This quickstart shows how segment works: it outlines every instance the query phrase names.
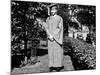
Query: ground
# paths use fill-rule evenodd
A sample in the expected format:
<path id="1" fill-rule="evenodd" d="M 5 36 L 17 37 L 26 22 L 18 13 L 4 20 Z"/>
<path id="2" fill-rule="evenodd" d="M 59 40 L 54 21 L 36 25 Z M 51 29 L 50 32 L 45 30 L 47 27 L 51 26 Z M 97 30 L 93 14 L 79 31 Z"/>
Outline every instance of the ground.
<path id="1" fill-rule="evenodd" d="M 48 61 L 48 55 L 43 55 L 45 56 L 38 56 L 38 60 L 41 61 L 33 65 L 31 65 L 27 64 L 26 66 L 19 68 L 15 68 L 12 70 L 12 74 L 27 74 L 36 73 L 40 73 L 49 72 Z M 70 56 L 66 55 L 64 57 L 64 62 L 63 60 L 64 65 L 64 69 L 61 71 L 70 71 L 74 70 L 74 68 L 72 64 L 72 62 Z"/>

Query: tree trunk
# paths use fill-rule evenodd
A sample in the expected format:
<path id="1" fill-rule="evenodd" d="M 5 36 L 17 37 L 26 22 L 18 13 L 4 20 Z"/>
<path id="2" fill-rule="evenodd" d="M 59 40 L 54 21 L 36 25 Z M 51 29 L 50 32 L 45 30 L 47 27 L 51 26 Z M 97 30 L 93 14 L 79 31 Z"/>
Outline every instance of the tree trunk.
<path id="1" fill-rule="evenodd" d="M 27 64 L 27 40 L 28 42 L 27 37 L 25 32 L 24 37 L 24 47 L 25 53 L 24 64 Z"/>

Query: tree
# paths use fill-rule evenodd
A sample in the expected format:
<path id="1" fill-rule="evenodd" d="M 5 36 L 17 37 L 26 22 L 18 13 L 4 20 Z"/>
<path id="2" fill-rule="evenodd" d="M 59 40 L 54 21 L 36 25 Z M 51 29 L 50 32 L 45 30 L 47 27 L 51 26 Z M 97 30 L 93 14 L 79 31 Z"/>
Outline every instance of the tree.
<path id="1" fill-rule="evenodd" d="M 12 54 L 14 51 L 15 55 L 17 52 L 21 53 L 22 48 L 19 46 L 23 44 L 20 42 L 25 41 L 23 42 L 24 44 L 24 52 L 25 56 L 27 56 L 27 52 L 28 48 L 27 50 L 28 46 L 27 48 L 28 41 L 31 41 L 31 52 L 31 56 L 35 56 L 34 55 L 32 52 L 34 52 L 36 48 L 33 47 L 36 47 L 39 43 L 39 38 L 45 38 L 47 37 L 42 37 L 42 36 L 47 34 L 44 32 L 44 31 L 39 25 L 36 20 L 37 17 L 40 16 L 45 18 L 46 16 L 47 18 L 46 10 L 46 6 L 43 5 L 46 3 L 40 4 L 42 3 L 33 2 L 35 3 L 31 2 L 26 2 L 16 1 L 12 1 L 11 4 L 11 42 Z"/>

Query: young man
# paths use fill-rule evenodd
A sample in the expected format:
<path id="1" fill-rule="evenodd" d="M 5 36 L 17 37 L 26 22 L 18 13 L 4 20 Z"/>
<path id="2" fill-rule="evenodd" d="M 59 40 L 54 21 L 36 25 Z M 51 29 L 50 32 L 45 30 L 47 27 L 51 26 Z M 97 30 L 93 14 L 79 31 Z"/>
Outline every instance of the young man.
<path id="1" fill-rule="evenodd" d="M 48 36 L 48 51 L 49 63 L 50 71 L 57 70 L 55 71 L 59 71 L 64 68 L 62 61 L 63 63 L 63 51 L 62 47 L 63 39 L 63 20 L 61 16 L 57 15 L 57 5 L 53 5 L 55 4 L 51 5 L 50 5 L 49 9 L 50 7 L 50 17 L 47 18 L 46 23 L 46 28 Z"/>

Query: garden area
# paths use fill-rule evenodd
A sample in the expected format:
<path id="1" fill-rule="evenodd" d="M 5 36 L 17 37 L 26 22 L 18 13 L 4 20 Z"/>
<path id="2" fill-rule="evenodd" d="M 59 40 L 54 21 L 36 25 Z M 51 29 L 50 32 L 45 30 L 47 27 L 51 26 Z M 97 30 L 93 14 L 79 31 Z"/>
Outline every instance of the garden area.
<path id="1" fill-rule="evenodd" d="M 46 33 L 41 26 L 37 21 L 37 18 L 40 18 L 44 20 L 45 21 L 48 16 L 48 12 L 47 7 L 52 3 L 34 2 L 15 1 L 12 1 L 11 4 L 11 71 L 14 72 L 15 68 L 19 68 L 20 69 L 24 67 L 28 64 L 31 63 L 31 66 L 38 62 L 46 63 L 46 67 L 45 65 L 44 69 L 42 64 L 43 71 L 41 71 L 41 70 L 40 66 L 38 69 L 39 69 L 38 73 L 39 72 L 49 72 L 45 70 L 48 70 L 47 63 L 48 65 L 48 58 L 47 53 L 48 55 L 46 40 L 47 42 L 47 37 Z M 95 47 L 91 44 L 94 42 L 96 46 L 96 22 L 95 20 L 96 16 L 95 12 L 96 8 L 95 6 L 81 5 L 63 4 L 58 4 L 59 7 L 58 14 L 59 15 L 63 18 L 64 32 L 64 41 L 63 43 L 64 57 L 65 62 L 64 63 L 65 67 L 65 71 L 72 70 L 85 70 L 96 69 L 96 47 Z M 81 27 L 82 25 L 86 25 L 89 29 L 89 33 L 87 37 L 87 40 L 85 41 L 68 37 L 68 31 L 69 27 L 72 27 L 79 30 L 83 29 Z M 35 72 L 31 69 L 30 68 L 30 72 L 26 71 L 25 73 L 30 73 Z M 42 45 L 42 46 L 40 45 L 41 41 L 45 41 Z M 70 69 L 67 68 L 69 65 Z M 28 62 L 24 63 L 22 63 L 26 61 Z M 25 58 L 26 56 L 27 58 L 27 59 Z M 20 65 L 23 64 L 25 65 Z M 36 68 L 35 71 L 37 70 Z M 35 56 L 35 60 L 34 58 Z"/>

